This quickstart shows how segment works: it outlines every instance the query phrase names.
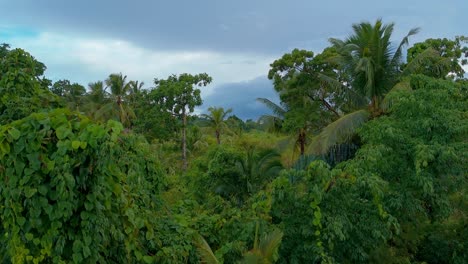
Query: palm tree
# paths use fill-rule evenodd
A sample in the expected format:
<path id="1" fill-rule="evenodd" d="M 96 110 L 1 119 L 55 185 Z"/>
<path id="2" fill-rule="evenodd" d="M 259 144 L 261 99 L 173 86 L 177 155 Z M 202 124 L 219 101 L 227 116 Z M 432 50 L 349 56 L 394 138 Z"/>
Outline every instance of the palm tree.
<path id="1" fill-rule="evenodd" d="M 129 87 L 129 93 L 131 94 L 135 94 L 139 93 L 142 89 L 144 85 L 144 82 L 135 81 L 131 81 L 128 83 Z"/>
<path id="2" fill-rule="evenodd" d="M 258 223 L 257 223 L 254 242 L 254 246 L 251 250 L 244 253 L 244 257 L 240 263 L 247 264 L 270 264 L 276 261 L 277 252 L 282 240 L 283 236 L 283 232 L 279 229 L 275 229 L 269 233 L 266 234 L 259 239 L 258 236 Z M 209 245 L 204 238 L 200 234 L 196 234 L 194 238 L 194 243 L 197 249 L 198 253 L 200 257 L 201 263 L 214 264 L 220 263 Z"/>
<path id="3" fill-rule="evenodd" d="M 187 140 L 186 138 L 187 144 L 187 148 L 189 152 L 192 152 L 199 151 L 207 147 L 208 147 L 208 143 L 206 140 L 206 135 L 201 131 L 200 127 L 196 125 L 191 125 L 193 126 L 190 126 L 187 132 Z"/>
<path id="4" fill-rule="evenodd" d="M 88 96 L 91 100 L 93 102 L 103 104 L 106 100 L 106 90 L 102 81 L 96 81 L 98 82 L 90 83 L 88 84 L 90 92 L 89 90 Z"/>
<path id="5" fill-rule="evenodd" d="M 279 105 L 266 98 L 257 98 L 257 102 L 258 101 L 266 105 L 274 113 L 271 115 L 262 115 L 258 121 L 267 125 L 267 129 L 271 132 L 279 132 L 282 130 L 284 121 L 286 116 L 290 110 L 286 104 Z M 307 144 L 308 126 L 307 122 L 302 125 L 297 127 L 294 133 L 294 146 L 298 148 L 300 152 L 300 157 L 304 156 L 306 144 Z"/>
<path id="6" fill-rule="evenodd" d="M 373 25 L 368 22 L 364 22 L 353 25 L 353 34 L 345 40 L 334 39 L 330 39 L 331 44 L 340 52 L 339 60 L 340 64 L 350 77 L 350 83 L 351 88 L 347 88 L 348 92 L 353 95 L 355 104 L 356 111 L 350 113 L 342 116 L 324 128 L 311 146 L 311 150 L 316 154 L 321 154 L 325 153 L 333 146 L 348 140 L 354 135 L 357 128 L 358 128 L 370 118 L 376 117 L 382 113 L 382 103 L 386 94 L 400 81 L 402 76 L 408 74 L 408 72 L 401 72 L 403 48 L 408 44 L 409 37 L 418 33 L 418 28 L 411 29 L 407 35 L 403 38 L 398 47 L 394 49 L 390 40 L 394 27 L 393 23 L 385 24 L 379 19 Z M 338 86 L 346 90 L 343 84 L 325 77 L 323 80 L 327 82 L 331 85 Z"/>
<path id="7" fill-rule="evenodd" d="M 270 149 L 259 151 L 254 147 L 250 146 L 246 148 L 246 154 L 244 158 L 240 160 L 238 164 L 243 175 L 245 180 L 246 189 L 247 193 L 254 193 L 257 189 L 262 188 L 264 183 L 267 182 L 277 175 L 279 174 L 279 172 L 283 167 L 280 160 L 280 154 L 276 150 Z"/>
<path id="8" fill-rule="evenodd" d="M 85 112 L 90 116 L 96 119 L 102 119 L 102 116 L 99 115 L 100 111 L 101 108 L 109 102 L 109 98 L 108 98 L 106 90 L 102 81 L 96 81 L 98 82 L 89 83 L 88 86 L 89 87 L 89 91 L 86 97 L 87 101 L 84 106 Z"/>
<path id="9" fill-rule="evenodd" d="M 124 104 L 126 98 L 130 91 L 130 84 L 126 80 L 127 76 L 123 76 L 120 72 L 119 74 L 112 74 L 105 80 L 106 84 L 110 89 L 110 94 L 111 100 L 116 104 L 117 108 L 119 119 L 122 124 L 129 124 L 129 118 L 134 114 L 125 102 Z"/>
<path id="10" fill-rule="evenodd" d="M 94 115 L 97 119 L 105 120 L 110 119 L 116 119 L 122 123 L 125 126 L 129 127 L 131 124 L 131 119 L 136 117 L 133 111 L 134 110 L 130 107 L 128 98 L 130 93 L 131 83 L 126 81 L 127 76 L 123 76 L 120 72 L 119 74 L 110 74 L 108 78 L 104 81 L 107 87 L 103 88 L 103 82 L 97 82 L 91 85 L 96 87 L 90 87 L 91 89 L 95 89 L 96 95 L 94 96 L 95 104 L 102 103 L 95 112 Z"/>
<path id="11" fill-rule="evenodd" d="M 258 221 L 257 223 L 254 244 L 254 248 L 245 253 L 243 260 L 239 263 L 246 264 L 270 264 L 275 262 L 277 257 L 277 252 L 282 240 L 283 236 L 283 232 L 278 229 L 274 229 L 271 233 L 265 234 L 262 238 L 258 239 Z"/>
<path id="12" fill-rule="evenodd" d="M 224 108 L 220 107 L 209 107 L 208 110 L 210 113 L 209 115 L 205 114 L 202 115 L 202 117 L 206 118 L 212 128 L 214 129 L 217 142 L 218 145 L 222 144 L 221 143 L 220 137 L 223 130 L 227 129 L 227 124 L 226 126 L 225 120 L 228 114 L 232 113 L 232 109 L 224 110 Z"/>
<path id="13" fill-rule="evenodd" d="M 268 183 L 277 176 L 282 168 L 280 158 L 280 154 L 274 149 L 259 150 L 252 146 L 247 146 L 244 153 L 227 148 L 220 147 L 211 160 L 207 174 L 210 177 L 213 190 L 224 198 L 230 200 L 240 206 L 242 206 L 245 200 L 251 195 L 264 187 Z"/>
<path id="14" fill-rule="evenodd" d="M 408 43 L 409 37 L 418 33 L 418 28 L 411 29 L 408 34 L 404 37 L 397 49 L 394 51 L 390 40 L 394 27 L 393 23 L 384 25 L 380 19 L 373 25 L 367 22 L 353 25 L 354 34 L 344 41 L 337 39 L 330 39 L 330 41 L 341 53 L 341 63 L 345 69 L 349 71 L 352 78 L 352 86 L 360 95 L 370 99 L 370 106 L 373 110 L 377 110 L 381 101 L 386 93 L 398 82 L 401 71 L 403 49 Z"/>
<path id="15" fill-rule="evenodd" d="M 144 82 L 134 81 L 130 81 L 128 84 L 129 88 L 128 90 L 128 94 L 129 104 L 134 108 L 136 105 L 138 100 L 138 96 L 141 95 L 142 90 L 144 85 Z"/>
<path id="16" fill-rule="evenodd" d="M 273 113 L 274 114 L 268 115 L 262 115 L 259 119 L 259 123 L 266 125 L 268 131 L 273 132 L 278 132 L 281 130 L 283 121 L 288 110 L 286 106 L 279 105 L 266 98 L 257 98 L 256 100 L 261 103 L 268 107 Z"/>

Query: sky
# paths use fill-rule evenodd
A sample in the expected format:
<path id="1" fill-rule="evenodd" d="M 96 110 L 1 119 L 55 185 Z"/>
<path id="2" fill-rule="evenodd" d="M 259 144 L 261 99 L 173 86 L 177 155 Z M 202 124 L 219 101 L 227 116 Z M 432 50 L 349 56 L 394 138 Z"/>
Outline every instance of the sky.
<path id="1" fill-rule="evenodd" d="M 316 1 L 308 0 L 184 0 L 159 1 L 155 0 L 0 0 L 0 43 L 9 43 L 14 48 L 24 48 L 47 66 L 46 77 L 53 80 L 66 79 L 86 86 L 91 82 L 103 80 L 111 73 L 122 73 L 132 80 L 144 81 L 147 87 L 152 87 L 154 78 L 162 79 L 172 74 L 189 73 L 195 74 L 205 72 L 214 78 L 213 84 L 201 89 L 204 103 L 196 112 L 203 112 L 210 106 L 220 106 L 233 109 L 235 114 L 244 119 L 256 119 L 262 114 L 267 114 L 269 110 L 254 100 L 260 96 L 279 102 L 271 82 L 266 78 L 270 63 L 295 48 L 305 49 L 320 53 L 328 44 L 328 38 L 344 38 L 350 34 L 352 24 L 382 18 L 385 23 L 395 22 L 394 40 L 398 42 L 411 28 L 420 27 L 422 31 L 411 39 L 410 43 L 420 42 L 428 38 L 452 38 L 457 35 L 468 35 L 468 30 L 465 13 L 468 9 L 468 0 L 392 0 L 339 0 Z"/>

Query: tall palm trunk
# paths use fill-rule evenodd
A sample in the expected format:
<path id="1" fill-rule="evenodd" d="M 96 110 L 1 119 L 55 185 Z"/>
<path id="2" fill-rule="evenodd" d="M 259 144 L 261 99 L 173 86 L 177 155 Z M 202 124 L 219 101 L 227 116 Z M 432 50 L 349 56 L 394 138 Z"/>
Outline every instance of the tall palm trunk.
<path id="1" fill-rule="evenodd" d="M 217 141 L 217 144 L 220 145 L 221 144 L 220 137 L 220 131 L 217 129 L 215 132 L 216 137 Z"/>
<path id="2" fill-rule="evenodd" d="M 300 146 L 300 156 L 304 156 L 305 151 L 306 139 L 306 134 L 305 129 L 301 129 L 299 133 L 298 142 Z"/>
<path id="3" fill-rule="evenodd" d="M 124 125 L 125 125 L 125 119 L 123 105 L 122 97 L 119 95 L 118 97 L 117 95 L 117 100 L 116 102 L 118 106 L 120 122 Z"/>
<path id="4" fill-rule="evenodd" d="M 186 171 L 187 167 L 188 167 L 187 156 L 186 136 L 186 130 L 187 120 L 185 107 L 182 111 L 183 124 L 182 131 L 182 151 L 183 167 L 183 171 Z"/>

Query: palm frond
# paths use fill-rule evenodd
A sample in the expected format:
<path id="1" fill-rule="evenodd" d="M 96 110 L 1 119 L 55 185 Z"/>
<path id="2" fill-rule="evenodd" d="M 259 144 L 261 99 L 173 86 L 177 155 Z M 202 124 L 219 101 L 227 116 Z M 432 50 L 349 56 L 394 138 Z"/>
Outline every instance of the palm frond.
<path id="1" fill-rule="evenodd" d="M 284 117 L 287 111 L 286 109 L 266 98 L 256 98 L 257 101 L 262 103 L 270 109 L 273 113 L 279 117 Z"/>
<path id="2" fill-rule="evenodd" d="M 257 122 L 263 126 L 267 132 L 275 133 L 279 133 L 280 132 L 282 128 L 282 124 L 283 120 L 280 118 L 276 116 L 270 115 L 261 115 Z"/>
<path id="3" fill-rule="evenodd" d="M 365 91 L 367 91 L 367 96 L 372 97 L 375 93 L 374 88 L 375 90 L 375 75 L 374 77 L 375 72 L 375 68 L 372 61 L 367 58 L 362 58 L 360 61 L 362 69 L 357 70 L 357 72 L 361 71 L 366 73 L 366 78 Z"/>
<path id="4" fill-rule="evenodd" d="M 277 252 L 282 240 L 283 232 L 277 229 L 274 230 L 268 234 L 264 236 L 258 241 L 257 235 L 258 229 L 258 225 L 257 228 L 254 244 L 254 248 L 244 254 L 244 257 L 240 263 L 247 264 L 256 264 L 263 263 L 267 264 L 274 263 L 278 258 Z"/>
<path id="5" fill-rule="evenodd" d="M 410 30 L 407 35 L 403 38 L 395 52 L 393 57 L 392 60 L 392 65 L 396 65 L 400 62 L 402 54 L 403 47 L 407 46 L 409 43 L 409 37 L 417 34 L 420 30 L 420 28 L 414 28 Z"/>
<path id="6" fill-rule="evenodd" d="M 104 120 L 113 118 L 117 118 L 119 116 L 118 114 L 119 112 L 115 103 L 116 102 L 110 102 L 100 106 L 101 107 L 92 113 L 92 115 L 93 117 L 98 120 Z"/>
<path id="7" fill-rule="evenodd" d="M 194 243 L 196 247 L 201 260 L 201 263 L 214 264 L 219 264 L 219 262 L 208 243 L 206 241 L 201 235 L 197 234 L 196 234 L 194 238 Z"/>
<path id="8" fill-rule="evenodd" d="M 395 91 L 403 90 L 407 90 L 408 91 L 412 90 L 410 85 L 410 81 L 408 79 L 404 79 L 403 81 L 397 83 L 387 94 L 384 98 L 382 102 L 381 107 L 384 112 L 388 112 L 392 106 L 394 102 L 393 101 L 392 96 L 390 96 L 391 93 Z"/>
<path id="9" fill-rule="evenodd" d="M 403 71 L 403 77 L 408 75 L 418 73 L 423 73 L 428 70 L 427 65 L 431 65 L 430 68 L 430 74 L 436 76 L 440 78 L 446 77 L 447 74 L 452 65 L 452 61 L 448 58 L 440 56 L 439 52 L 432 48 L 428 48 L 417 56 L 412 60 L 408 63 Z"/>
<path id="10" fill-rule="evenodd" d="M 432 48 L 428 48 L 422 52 L 407 64 L 402 73 L 403 76 L 407 76 L 411 74 L 415 73 L 426 63 L 428 59 L 439 58 L 441 58 L 439 54 L 436 50 Z"/>
<path id="11" fill-rule="evenodd" d="M 345 85 L 341 82 L 334 78 L 328 76 L 322 73 L 317 73 L 317 76 L 320 81 L 329 87 L 336 91 L 342 91 L 345 89 Z"/>
<path id="12" fill-rule="evenodd" d="M 325 85 L 329 87 L 333 90 L 338 92 L 346 97 L 348 104 L 356 108 L 359 108 L 363 106 L 367 105 L 368 102 L 367 99 L 358 93 L 353 89 L 351 89 L 338 80 L 321 73 L 318 73 L 317 75 L 320 81 Z"/>
<path id="13" fill-rule="evenodd" d="M 369 119 L 370 113 L 365 110 L 359 110 L 341 117 L 323 129 L 321 133 L 313 139 L 312 143 L 309 148 L 309 152 L 316 155 L 325 154 L 333 145 L 339 144 L 348 140 L 355 134 L 357 129 L 364 123 Z"/>
<path id="14" fill-rule="evenodd" d="M 263 257 L 271 263 L 273 263 L 275 256 L 280 245 L 282 240 L 283 234 L 282 230 L 276 229 L 275 229 L 262 238 L 259 243 L 259 249 L 262 253 Z"/>
<path id="15" fill-rule="evenodd" d="M 337 49 L 337 51 L 341 52 L 343 47 L 347 44 L 342 40 L 335 38 L 329 38 L 328 40 L 331 44 L 333 46 Z"/>
<path id="16" fill-rule="evenodd" d="M 246 253 L 245 252 L 244 257 L 240 263 L 243 264 L 255 264 L 262 263 L 263 259 L 261 255 L 260 255 L 256 252 L 254 252 L 250 251 Z"/>
<path id="17" fill-rule="evenodd" d="M 267 149 L 258 153 L 257 162 L 256 161 L 257 172 L 260 176 L 265 177 L 276 174 L 282 169 L 282 165 L 280 159 L 280 153 L 275 150 L 271 149 Z"/>

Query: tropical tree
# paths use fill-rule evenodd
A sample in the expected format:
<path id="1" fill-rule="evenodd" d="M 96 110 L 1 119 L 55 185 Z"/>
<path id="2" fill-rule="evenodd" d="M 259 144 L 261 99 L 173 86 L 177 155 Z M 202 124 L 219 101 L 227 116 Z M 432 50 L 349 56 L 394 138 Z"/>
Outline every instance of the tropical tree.
<path id="1" fill-rule="evenodd" d="M 276 133 L 281 131 L 283 124 L 286 112 L 288 111 L 285 105 L 281 105 L 277 104 L 266 98 L 257 98 L 256 100 L 261 103 L 268 107 L 272 112 L 272 114 L 265 114 L 261 116 L 260 117 L 258 122 L 265 125 L 267 131 Z"/>
<path id="2" fill-rule="evenodd" d="M 81 85 L 77 83 L 72 83 L 68 80 L 60 80 L 55 82 L 50 89 L 53 93 L 63 98 L 66 102 L 68 108 L 79 111 L 84 102 L 84 100 L 86 93 L 86 88 Z"/>
<path id="3" fill-rule="evenodd" d="M 133 109 L 136 107 L 137 107 L 139 99 L 141 98 L 142 90 L 143 90 L 144 82 L 135 81 L 131 81 L 127 84 L 129 85 L 128 97 L 129 103 L 132 107 Z"/>
<path id="4" fill-rule="evenodd" d="M 187 148 L 189 152 L 194 152 L 199 151 L 209 146 L 209 145 L 206 139 L 208 137 L 202 131 L 200 127 L 196 125 L 192 125 L 188 128 L 187 133 Z"/>
<path id="5" fill-rule="evenodd" d="M 222 107 L 210 107 L 208 108 L 209 114 L 202 114 L 201 116 L 207 120 L 211 128 L 215 131 L 215 135 L 217 142 L 218 145 L 222 144 L 221 143 L 221 139 L 220 139 L 222 131 L 226 130 L 227 126 L 225 122 L 227 115 L 231 113 L 233 109 L 228 109 L 226 110 Z"/>
<path id="6" fill-rule="evenodd" d="M 182 120 L 182 152 L 183 168 L 185 171 L 188 165 L 187 158 L 186 129 L 187 127 L 187 115 L 193 112 L 195 107 L 202 104 L 202 100 L 200 94 L 200 90 L 194 87 L 206 86 L 213 80 L 209 75 L 205 73 L 194 75 L 185 73 L 178 76 L 174 75 L 171 76 L 167 79 L 163 80 L 155 79 L 154 82 L 156 86 L 154 90 L 151 91 L 154 102 L 167 111 Z"/>
<path id="7" fill-rule="evenodd" d="M 244 253 L 243 259 L 239 263 L 246 264 L 272 264 L 277 260 L 278 256 L 278 249 L 280 245 L 283 236 L 283 232 L 277 229 L 275 229 L 269 233 L 264 234 L 260 239 L 258 233 L 258 223 L 255 234 L 254 245 L 252 249 Z M 196 234 L 194 238 L 194 243 L 197 249 L 200 259 L 202 263 L 216 264 L 221 263 L 213 252 L 211 248 L 204 238 L 200 235 Z"/>
<path id="8" fill-rule="evenodd" d="M 136 93 L 132 92 L 129 96 L 129 100 L 131 107 L 134 112 L 136 117 L 132 122 L 132 130 L 145 136 L 149 141 L 156 140 L 162 141 L 177 140 L 177 133 L 180 129 L 181 123 L 173 113 L 168 111 L 166 107 L 158 103 L 159 95 L 155 94 L 151 88 L 140 90 Z"/>
<path id="9" fill-rule="evenodd" d="M 341 87 L 339 89 L 325 81 L 323 76 L 338 80 L 343 79 L 344 75 L 339 66 L 334 60 L 338 54 L 334 46 L 326 49 L 320 54 L 315 55 L 312 51 L 295 49 L 290 53 L 283 55 L 280 59 L 276 60 L 271 64 L 271 68 L 268 75 L 269 79 L 273 80 L 275 90 L 279 93 L 281 103 L 281 107 L 263 98 L 258 100 L 274 111 L 275 116 L 264 116 L 261 121 L 270 123 L 278 128 L 281 123 L 282 130 L 297 135 L 295 141 L 300 151 L 300 156 L 304 155 L 309 136 L 310 135 L 335 119 L 343 112 L 344 93 Z"/>
<path id="10" fill-rule="evenodd" d="M 126 126 L 130 126 L 130 119 L 134 118 L 135 116 L 127 101 L 127 97 L 130 91 L 130 84 L 126 81 L 127 76 L 123 76 L 120 72 L 119 74 L 110 74 L 108 78 L 105 82 L 110 91 L 109 96 L 111 101 L 108 106 L 104 107 L 104 109 L 109 110 L 115 115 L 116 113 L 120 122 Z"/>
<path id="11" fill-rule="evenodd" d="M 136 116 L 133 109 L 136 100 L 136 95 L 141 90 L 142 84 L 137 81 L 131 81 L 127 82 L 127 76 L 120 74 L 110 74 L 109 76 L 104 82 L 100 81 L 89 84 L 90 92 L 88 96 L 88 101 L 85 107 L 87 112 L 96 119 L 104 121 L 111 119 L 119 121 L 127 128 L 132 126 Z"/>
<path id="12" fill-rule="evenodd" d="M 227 118 L 226 122 L 228 129 L 238 136 L 241 137 L 243 133 L 246 128 L 246 125 L 243 120 L 236 116 L 237 115 L 232 115 Z"/>
<path id="13" fill-rule="evenodd" d="M 403 38 L 396 50 L 392 45 L 391 38 L 394 27 L 393 23 L 385 24 L 379 19 L 372 25 L 368 21 L 353 25 L 353 34 L 344 40 L 331 38 L 330 41 L 335 49 L 339 52 L 338 61 L 342 68 L 346 72 L 349 79 L 347 84 L 328 78 L 324 79 L 332 86 L 343 89 L 356 96 L 349 98 L 354 106 L 355 111 L 341 116 L 322 130 L 310 148 L 313 153 L 326 153 L 333 146 L 350 139 L 355 133 L 356 129 L 370 118 L 378 116 L 382 113 L 382 103 L 386 94 L 394 87 L 398 89 L 407 88 L 404 82 L 397 85 L 404 75 L 408 75 L 410 71 L 401 71 L 403 50 L 408 43 L 409 37 L 418 33 L 418 28 L 411 29 L 407 35 Z M 426 57 L 434 54 L 430 51 L 420 55 Z M 421 59 L 415 59 L 413 63 L 417 63 Z"/>
<path id="14" fill-rule="evenodd" d="M 387 92 L 398 82 L 401 71 L 403 49 L 408 43 L 409 37 L 418 33 L 418 28 L 411 29 L 408 34 L 404 37 L 399 46 L 394 51 L 392 46 L 391 37 L 394 27 L 394 23 L 385 24 L 379 19 L 373 25 L 368 22 L 364 22 L 353 25 L 353 34 L 345 40 L 331 38 L 330 41 L 335 48 L 340 52 L 340 62 L 344 69 L 350 72 L 352 89 L 356 90 L 360 95 L 366 97 L 370 102 L 371 110 L 378 111 L 380 103 Z"/>
<path id="15" fill-rule="evenodd" d="M 145 82 L 134 81 L 130 81 L 129 84 L 129 93 L 131 94 L 135 94 L 139 93 L 143 89 L 144 83 Z"/>
<path id="16" fill-rule="evenodd" d="M 109 99 L 107 95 L 106 89 L 102 81 L 98 81 L 96 82 L 92 82 L 88 84 L 88 88 L 89 92 L 87 94 L 85 98 L 85 102 L 83 108 L 85 112 L 88 116 L 92 117 L 97 120 L 103 119 L 102 114 L 100 117 L 101 112 L 100 109 L 105 105 L 109 103 Z"/>
<path id="17" fill-rule="evenodd" d="M 280 159 L 280 155 L 277 151 L 273 149 L 259 150 L 254 146 L 247 146 L 246 149 L 245 155 L 243 159 L 241 159 L 239 164 L 242 172 L 246 179 L 248 193 L 254 193 L 260 189 L 264 187 L 264 185 L 275 177 L 280 171 L 283 168 Z"/>
<path id="18" fill-rule="evenodd" d="M 465 70 L 461 67 L 468 64 L 468 37 L 463 36 L 459 36 L 452 39 L 454 40 L 445 38 L 441 39 L 428 39 L 423 42 L 417 43 L 407 50 L 407 63 L 410 64 L 415 59 L 419 58 L 422 53 L 432 50 L 436 52 L 438 56 L 425 57 L 422 63 L 418 63 L 418 67 L 412 70 L 414 73 L 418 73 L 437 78 L 464 78 Z"/>
<path id="19" fill-rule="evenodd" d="M 337 50 L 333 47 L 328 47 L 318 54 L 315 54 L 311 51 L 295 49 L 290 53 L 285 54 L 279 59 L 274 61 L 268 74 L 268 78 L 273 80 L 275 90 L 278 92 L 282 103 L 286 104 L 291 108 L 297 108 L 307 103 L 315 108 L 315 112 L 319 112 L 322 119 L 335 117 L 340 115 L 342 105 L 344 101 L 342 89 L 339 89 L 323 80 L 324 76 L 338 80 L 345 80 L 346 74 L 341 68 L 335 59 L 338 55 Z"/>
<path id="20" fill-rule="evenodd" d="M 286 103 L 277 104 L 266 98 L 257 98 L 258 101 L 266 105 L 270 109 L 272 110 L 273 114 L 269 115 L 262 115 L 259 119 L 259 123 L 260 123 L 266 126 L 267 131 L 278 133 L 278 132 L 283 131 L 292 135 L 293 136 L 287 140 L 292 141 L 296 151 L 298 149 L 301 157 L 304 156 L 307 142 L 308 134 L 312 122 L 309 121 L 310 111 L 314 110 L 304 105 L 300 107 L 289 108 Z"/>
<path id="21" fill-rule="evenodd" d="M 87 97 L 89 98 L 90 102 L 100 104 L 102 105 L 106 103 L 107 99 L 108 101 L 106 89 L 103 82 L 101 81 L 96 81 L 98 82 L 93 82 L 88 84 L 89 90 L 88 96 Z"/>
<path id="22" fill-rule="evenodd" d="M 272 149 L 260 150 L 253 146 L 247 146 L 245 150 L 239 150 L 223 147 L 218 148 L 209 162 L 206 175 L 209 182 L 204 186 L 211 186 L 212 190 L 226 199 L 231 200 L 240 207 L 248 197 L 261 189 L 277 175 L 282 168 L 280 160 L 280 156 L 278 152 Z"/>

